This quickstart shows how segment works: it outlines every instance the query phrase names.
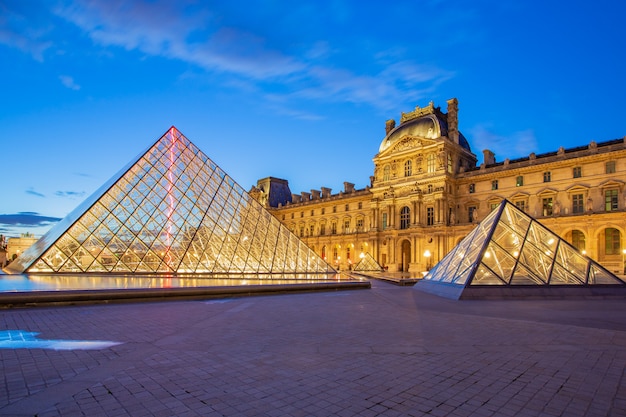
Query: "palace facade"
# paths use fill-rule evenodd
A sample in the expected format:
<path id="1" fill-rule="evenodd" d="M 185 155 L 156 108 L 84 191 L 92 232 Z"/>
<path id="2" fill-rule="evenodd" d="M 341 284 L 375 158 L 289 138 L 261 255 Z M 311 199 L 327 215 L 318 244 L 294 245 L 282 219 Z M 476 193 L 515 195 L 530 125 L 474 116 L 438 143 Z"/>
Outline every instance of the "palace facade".
<path id="1" fill-rule="evenodd" d="M 626 250 L 622 237 L 626 231 L 626 155 L 625 138 L 590 144 L 568 149 L 561 148 L 552 152 L 496 162 L 494 152 L 483 150 L 483 162 L 480 166 L 466 139 L 458 129 L 458 100 L 447 100 L 447 113 L 431 104 L 402 114 L 398 126 L 393 119 L 386 122 L 386 133 L 374 158 L 374 172 L 366 189 L 355 189 L 354 185 L 345 181 L 343 190 L 334 194 L 328 187 L 292 195 L 286 180 L 269 177 L 260 180 L 250 192 L 311 248 L 335 268 L 351 269 L 366 252 L 390 271 L 424 272 L 437 263 L 492 210 L 505 198 L 614 273 L 624 274 Z"/>

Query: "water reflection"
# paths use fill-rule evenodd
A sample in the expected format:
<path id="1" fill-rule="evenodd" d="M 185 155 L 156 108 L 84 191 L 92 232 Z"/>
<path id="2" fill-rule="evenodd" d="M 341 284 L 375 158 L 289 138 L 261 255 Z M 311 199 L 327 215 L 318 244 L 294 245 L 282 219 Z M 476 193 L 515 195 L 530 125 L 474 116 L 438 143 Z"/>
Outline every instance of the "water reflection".
<path id="1" fill-rule="evenodd" d="M 180 288 L 261 285 L 275 285 L 359 281 L 359 279 L 340 274 L 319 274 L 307 275 L 281 274 L 263 275 L 259 274 L 221 275 L 186 275 L 182 274 L 172 275 L 108 275 L 86 274 L 23 274 L 21 275 L 0 275 L 0 292 L 64 291 L 79 290 L 134 289 Z"/>
<path id="2" fill-rule="evenodd" d="M 0 349 L 17 349 L 24 348 L 31 349 L 33 348 L 59 350 L 87 350 L 102 349 L 121 344 L 120 342 L 92 340 L 53 340 L 37 339 L 38 332 L 31 332 L 19 330 L 6 330 L 0 332 Z"/>

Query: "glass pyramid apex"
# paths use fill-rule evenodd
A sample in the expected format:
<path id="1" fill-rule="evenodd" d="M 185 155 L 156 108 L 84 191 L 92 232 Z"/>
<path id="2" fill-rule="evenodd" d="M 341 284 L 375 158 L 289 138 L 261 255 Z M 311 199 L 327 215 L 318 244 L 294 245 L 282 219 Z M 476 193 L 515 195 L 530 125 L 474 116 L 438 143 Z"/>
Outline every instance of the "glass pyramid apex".
<path id="1" fill-rule="evenodd" d="M 363 271 L 383 271 L 383 269 L 377 261 L 373 257 L 368 251 L 359 262 L 355 266 L 353 270 L 356 272 Z"/>
<path id="2" fill-rule="evenodd" d="M 318 274 L 335 273 L 334 269 L 284 226 L 209 158 L 175 128 L 171 127 L 160 139 L 126 166 L 5 269 L 10 273 L 194 273 L 219 274 Z"/>
<path id="3" fill-rule="evenodd" d="M 458 290 L 450 290 L 459 294 L 460 288 L 539 286 L 546 287 L 569 286 L 587 286 L 610 285 L 625 286 L 626 282 L 613 274 L 591 259 L 583 255 L 574 247 L 507 200 L 503 200 L 499 207 L 480 223 L 427 274 L 423 281 L 427 284 L 431 282 L 456 286 Z"/>

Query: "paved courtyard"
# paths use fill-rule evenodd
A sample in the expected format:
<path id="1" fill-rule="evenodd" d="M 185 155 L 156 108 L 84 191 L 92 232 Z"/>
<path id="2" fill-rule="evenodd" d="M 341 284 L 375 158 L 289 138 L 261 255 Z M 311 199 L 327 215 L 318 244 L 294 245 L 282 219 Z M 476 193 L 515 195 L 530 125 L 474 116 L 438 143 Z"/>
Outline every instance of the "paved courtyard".
<path id="1" fill-rule="evenodd" d="M 0 311 L 0 347 L 1 384 L 0 389 L 0 415 L 21 416 L 334 416 L 626 416 L 626 300 L 599 300 L 454 301 L 376 280 L 370 289 L 235 298 L 219 300 L 29 308 Z"/>

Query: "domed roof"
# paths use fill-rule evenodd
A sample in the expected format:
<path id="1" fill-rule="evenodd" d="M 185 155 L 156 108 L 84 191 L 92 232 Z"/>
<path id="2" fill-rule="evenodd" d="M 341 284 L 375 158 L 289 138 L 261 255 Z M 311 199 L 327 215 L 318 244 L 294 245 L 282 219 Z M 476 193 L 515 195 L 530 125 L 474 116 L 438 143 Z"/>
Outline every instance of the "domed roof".
<path id="1" fill-rule="evenodd" d="M 390 131 L 387 136 L 383 139 L 379 148 L 379 153 L 388 149 L 405 136 L 418 137 L 430 139 L 435 139 L 448 135 L 448 127 L 447 120 L 435 113 L 422 116 L 402 123 L 397 127 Z M 459 145 L 471 152 L 469 144 L 464 136 L 459 131 Z"/>

